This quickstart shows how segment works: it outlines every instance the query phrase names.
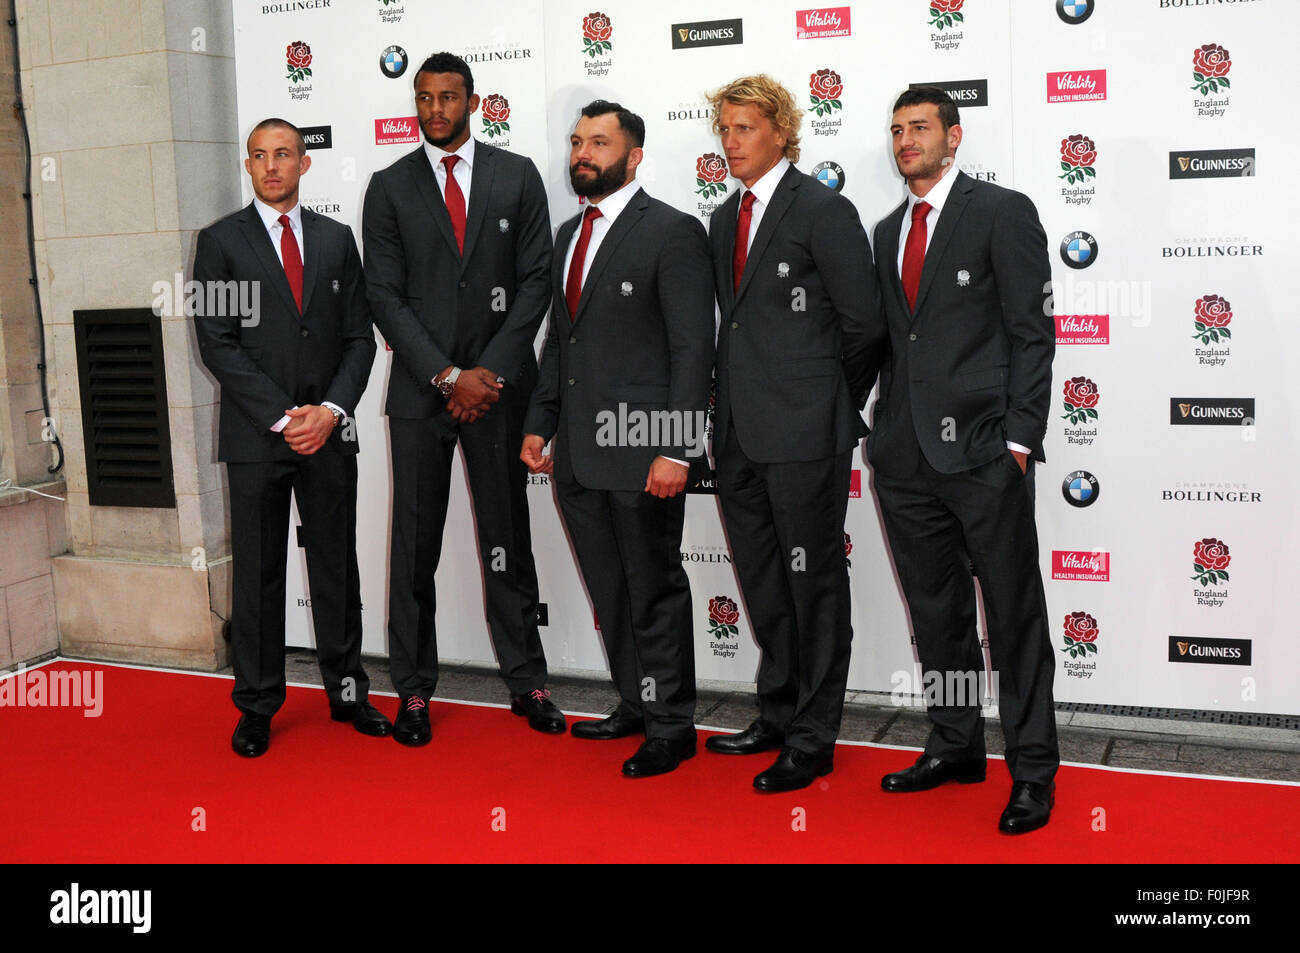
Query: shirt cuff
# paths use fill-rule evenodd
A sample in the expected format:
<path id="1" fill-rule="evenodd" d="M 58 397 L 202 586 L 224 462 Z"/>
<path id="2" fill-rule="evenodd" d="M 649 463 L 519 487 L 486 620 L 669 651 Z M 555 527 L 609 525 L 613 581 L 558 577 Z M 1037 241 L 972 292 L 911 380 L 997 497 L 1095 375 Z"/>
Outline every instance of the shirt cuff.
<path id="1" fill-rule="evenodd" d="M 1006 443 L 1008 449 L 1024 453 L 1028 455 L 1032 455 L 1032 451 L 1028 448 L 1008 440 Z"/>
<path id="2" fill-rule="evenodd" d="M 664 460 L 665 459 L 685 467 L 689 468 L 689 463 L 685 460 L 664 456 Z"/>
<path id="3" fill-rule="evenodd" d="M 280 433 L 287 426 L 291 419 L 287 414 L 270 427 L 271 432 Z M 297 409 L 299 405 L 295 405 L 293 409 Z"/>
<path id="4" fill-rule="evenodd" d="M 329 401 L 322 401 L 321 406 L 337 411 L 343 418 L 347 418 L 349 415 L 346 410 L 334 403 Z"/>

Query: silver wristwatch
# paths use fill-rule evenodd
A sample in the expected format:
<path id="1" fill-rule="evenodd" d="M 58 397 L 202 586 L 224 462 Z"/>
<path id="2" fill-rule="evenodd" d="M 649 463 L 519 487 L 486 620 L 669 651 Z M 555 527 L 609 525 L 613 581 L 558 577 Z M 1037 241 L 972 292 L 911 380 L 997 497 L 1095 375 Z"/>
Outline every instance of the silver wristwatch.
<path id="1" fill-rule="evenodd" d="M 460 367 L 453 367 L 443 379 L 435 382 L 435 386 L 441 395 L 445 398 L 450 396 L 461 372 Z"/>

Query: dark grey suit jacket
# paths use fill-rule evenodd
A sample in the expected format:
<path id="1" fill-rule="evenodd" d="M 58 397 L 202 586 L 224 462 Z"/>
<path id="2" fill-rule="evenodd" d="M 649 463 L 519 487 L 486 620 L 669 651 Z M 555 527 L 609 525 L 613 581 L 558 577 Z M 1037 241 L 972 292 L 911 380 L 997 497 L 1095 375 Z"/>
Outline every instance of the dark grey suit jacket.
<path id="1" fill-rule="evenodd" d="M 605 411 L 619 417 L 620 405 L 646 416 L 667 410 L 700 423 L 707 409 L 713 360 L 714 312 L 712 268 L 706 232 L 699 221 L 637 190 L 605 236 L 591 264 L 574 321 L 570 322 L 565 297 L 565 261 L 569 243 L 583 216 L 578 215 L 560 227 L 555 243 L 551 318 L 538 381 L 525 422 L 525 432 L 555 439 L 555 475 L 591 489 L 641 491 L 653 459 L 660 455 L 688 461 L 693 451 L 682 439 L 644 446 L 602 445 L 598 415 Z M 682 437 L 686 432 L 673 430 L 668 435 Z"/>
<path id="2" fill-rule="evenodd" d="M 733 289 L 732 264 L 741 188 L 713 213 L 710 224 L 716 292 L 721 315 L 716 362 L 717 394 L 714 447 L 719 453 L 732 426 L 747 457 L 757 462 L 789 462 L 825 459 L 849 450 L 868 431 L 859 413 L 883 358 L 885 330 L 880 314 L 870 245 L 852 202 L 791 166 L 781 179 L 755 233 L 738 292 Z"/>
<path id="3" fill-rule="evenodd" d="M 193 278 L 208 288 L 211 282 L 257 282 L 259 310 L 255 318 L 244 318 L 218 296 L 204 296 L 194 321 L 202 360 L 221 385 L 218 460 L 232 462 L 299 459 L 280 434 L 270 430 L 289 407 L 331 401 L 352 415 L 368 381 L 376 348 L 360 258 L 350 227 L 303 208 L 302 213 L 304 264 L 303 313 L 299 313 L 274 246 L 254 206 L 250 205 L 200 231 L 197 241 Z M 355 454 L 359 449 L 354 431 L 337 426 L 324 447 Z"/>
<path id="4" fill-rule="evenodd" d="M 542 179 L 530 159 L 476 141 L 463 256 L 457 250 L 450 218 L 423 146 L 373 175 L 364 200 L 363 237 L 367 286 L 375 322 L 396 357 L 387 395 L 386 412 L 395 417 L 426 418 L 442 413 L 445 403 L 430 381 L 447 366 L 485 366 L 527 395 L 535 383 L 537 369 L 533 342 L 550 300 L 551 229 Z"/>
<path id="5" fill-rule="evenodd" d="M 972 179 L 959 171 L 927 249 L 914 313 L 909 312 L 898 272 L 897 257 L 906 201 L 878 224 L 874 233 L 877 266 L 892 346 L 891 360 L 881 374 L 880 393 L 874 412 L 867 454 L 878 473 L 902 477 L 913 472 L 918 447 L 937 472 L 952 473 L 972 469 L 1005 454 L 1008 440 L 1031 449 L 1033 459 L 1042 461 L 1051 389 L 1055 326 L 1045 302 L 1051 277 L 1046 238 L 1033 203 L 1021 193 Z"/>

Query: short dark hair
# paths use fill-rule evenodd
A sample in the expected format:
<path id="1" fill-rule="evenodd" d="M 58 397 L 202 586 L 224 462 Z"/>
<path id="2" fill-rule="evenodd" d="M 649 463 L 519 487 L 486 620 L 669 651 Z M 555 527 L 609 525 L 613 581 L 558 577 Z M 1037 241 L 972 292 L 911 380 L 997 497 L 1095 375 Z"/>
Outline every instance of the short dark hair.
<path id="1" fill-rule="evenodd" d="M 455 73 L 462 76 L 466 89 L 466 97 L 474 95 L 474 84 L 471 70 L 467 63 L 460 57 L 452 53 L 444 51 L 429 55 L 416 72 L 413 83 L 418 82 L 419 75 L 424 72 L 439 73 Z"/>
<path id="2" fill-rule="evenodd" d="M 300 130 L 290 122 L 276 117 L 270 117 L 259 122 L 250 132 L 246 142 L 246 152 L 251 151 L 251 140 L 256 133 L 267 129 L 287 129 L 292 132 L 296 140 L 299 156 L 305 155 L 306 151 L 305 141 Z"/>
<path id="3" fill-rule="evenodd" d="M 624 131 L 635 147 L 643 147 L 645 138 L 645 123 L 641 117 L 627 109 L 619 103 L 600 99 L 591 102 L 581 109 L 582 117 L 593 118 L 612 113 L 616 114 L 620 128 Z"/>
<path id="4" fill-rule="evenodd" d="M 945 132 L 952 126 L 961 124 L 958 109 L 948 92 L 939 87 L 935 86 L 918 86 L 904 91 L 895 102 L 893 109 L 894 113 L 902 108 L 924 104 L 937 105 L 939 118 Z"/>

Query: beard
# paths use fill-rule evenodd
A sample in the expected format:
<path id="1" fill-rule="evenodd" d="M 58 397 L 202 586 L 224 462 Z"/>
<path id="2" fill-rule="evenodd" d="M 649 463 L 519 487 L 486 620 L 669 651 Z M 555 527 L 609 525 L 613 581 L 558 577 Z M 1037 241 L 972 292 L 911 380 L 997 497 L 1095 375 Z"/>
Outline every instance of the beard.
<path id="1" fill-rule="evenodd" d="M 570 167 L 571 184 L 576 194 L 583 197 L 604 196 L 616 191 L 625 184 L 628 156 L 624 155 L 621 159 L 602 170 L 591 166 L 580 166 L 576 164 Z M 577 173 L 581 167 L 596 172 L 595 178 L 587 180 L 578 180 Z"/>
<path id="2" fill-rule="evenodd" d="M 452 122 L 450 131 L 445 137 L 435 138 L 426 132 L 421 123 L 421 130 L 426 140 L 435 147 L 442 148 L 456 140 L 467 127 L 469 112 L 467 108 L 458 120 Z"/>

